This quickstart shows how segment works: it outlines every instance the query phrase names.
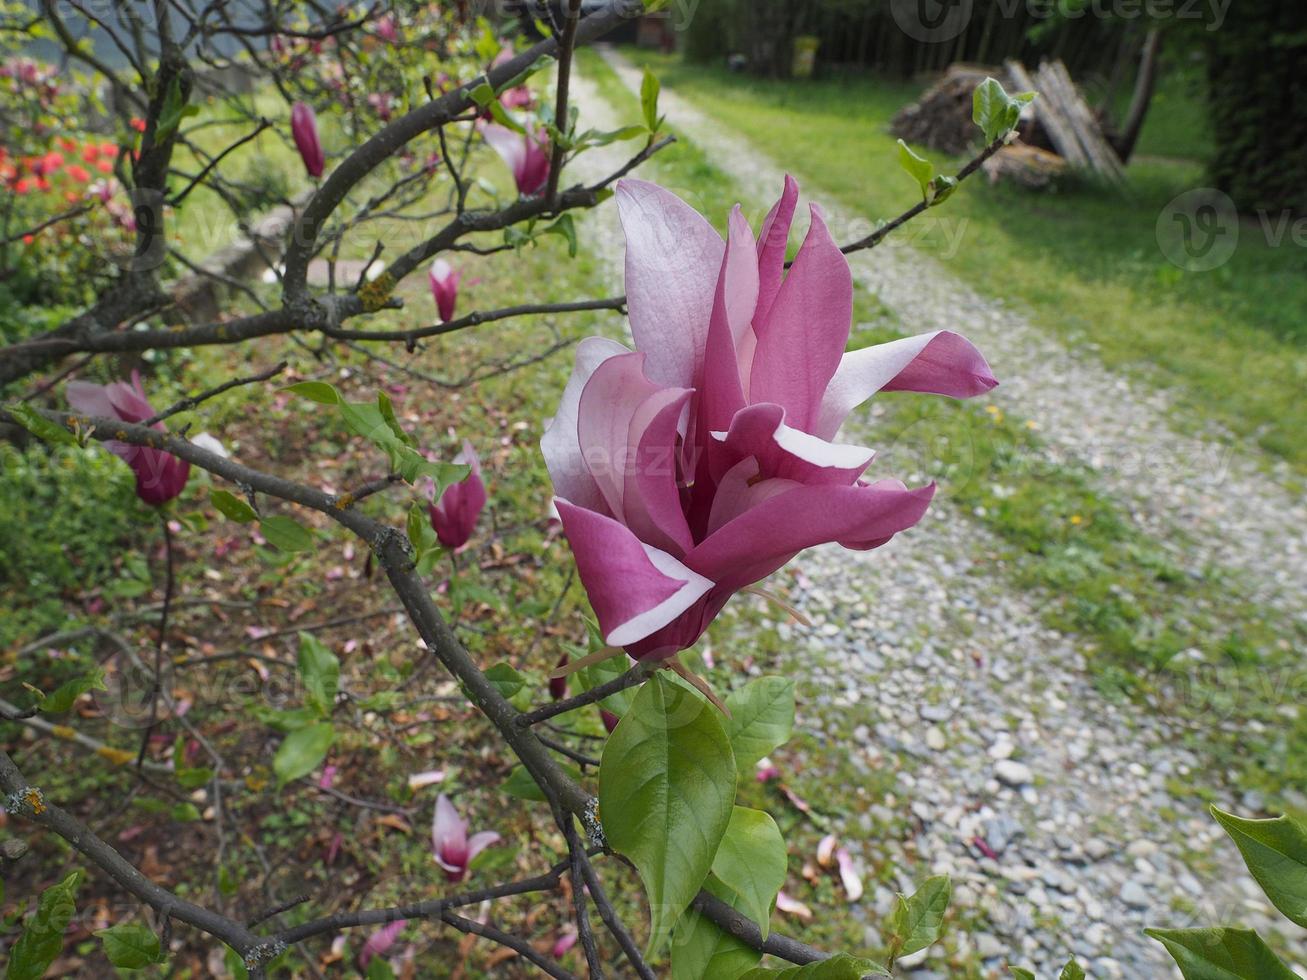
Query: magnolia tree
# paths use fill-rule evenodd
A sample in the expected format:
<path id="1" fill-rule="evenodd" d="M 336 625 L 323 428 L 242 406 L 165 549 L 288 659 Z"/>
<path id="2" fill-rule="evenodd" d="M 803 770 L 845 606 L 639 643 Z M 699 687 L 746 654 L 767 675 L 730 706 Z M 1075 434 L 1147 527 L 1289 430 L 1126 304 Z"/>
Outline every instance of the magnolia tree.
<path id="1" fill-rule="evenodd" d="M 294 509 L 319 512 L 363 544 L 426 650 L 519 760 L 503 799 L 548 808 L 562 858 L 525 878 L 484 884 L 483 853 L 501 843 L 500 829 L 470 826 L 458 802 L 441 793 L 432 810 L 433 873 L 398 905 L 314 913 L 308 898 L 257 915 L 236 915 L 200 883 L 172 892 L 145 875 L 0 752 L 0 780 L 8 812 L 54 834 L 140 906 L 100 933 L 108 960 L 126 970 L 165 962 L 178 923 L 225 943 L 231 972 L 258 977 L 284 969 L 296 951 L 361 930 L 355 963 L 372 978 L 390 975 L 386 954 L 409 923 L 428 919 L 499 944 L 551 977 L 572 976 L 560 960 L 578 944 L 590 975 L 650 976 L 665 962 L 677 978 L 793 975 L 759 966 L 765 954 L 831 980 L 879 973 L 937 939 L 950 889 L 938 878 L 898 903 L 880 963 L 852 951 L 824 951 L 768 928 L 786 874 L 787 846 L 772 815 L 736 804 L 738 780 L 772 775 L 763 761 L 791 735 L 794 681 L 770 676 L 717 692 L 682 660 L 735 594 L 748 591 L 785 605 L 758 585 L 806 547 L 828 542 L 872 550 L 922 519 L 935 489 L 867 475 L 873 451 L 836 441 L 845 419 L 878 390 L 972 397 L 997 383 L 981 354 L 960 335 L 941 331 L 847 353 L 854 293 L 846 253 L 874 247 L 896 228 L 940 203 L 1010 137 L 1023 101 L 987 80 L 974 100 L 984 151 L 954 177 L 901 147 L 922 199 L 868 237 L 840 245 L 814 205 L 794 261 L 786 260 L 800 189 L 791 179 L 756 232 L 738 207 L 726 218 L 726 237 L 670 190 L 626 175 L 664 147 L 654 79 L 645 77 L 642 121 L 614 132 L 579 131 L 569 90 L 573 50 L 643 10 L 638 0 L 539 11 L 540 42 L 527 46 L 460 4 L 162 3 L 107 12 L 73 2 L 3 8 L 7 39 L 54 41 L 65 71 L 15 55 L 7 63 L 4 261 L 16 274 L 109 240 L 98 261 L 84 256 L 59 298 L 68 315 L 32 328 L 0 351 L 8 424 L 73 454 L 100 444 L 131 466 L 140 502 L 159 513 L 169 561 L 155 649 L 142 654 L 126 644 L 115 656 L 148 677 L 140 751 L 127 754 L 46 720 L 104 681 L 99 671 L 0 705 L 7 718 L 131 766 L 143 781 L 207 789 L 212 800 L 249 789 L 179 703 L 169 684 L 166 632 L 176 595 L 169 514 L 198 469 L 212 477 L 211 506 L 288 552 L 314 547 Z M 545 650 L 549 700 L 533 707 L 525 667 L 481 664 L 461 639 L 433 573 L 468 542 L 490 495 L 473 445 L 448 461 L 428 458 L 385 394 L 354 402 L 326 381 L 302 380 L 285 389 L 374 447 L 387 475 L 344 493 L 311 484 L 301 447 L 283 447 L 287 472 L 272 474 L 231 458 L 217 433 L 173 431 L 174 417 L 240 386 L 270 384 L 285 363 L 160 407 L 140 373 L 105 385 L 79 379 L 100 357 L 292 339 L 314 354 L 346 346 L 382 364 L 434 337 L 527 315 L 626 311 L 634 349 L 603 336 L 585 340 L 540 444 L 577 574 L 594 611 L 587 646 Z M 460 286 L 477 255 L 519 252 L 547 233 L 578 247 L 572 213 L 614 198 L 626 239 L 626 295 L 552 303 L 516 295 L 497 308 L 460 313 Z M 305 632 L 297 658 L 305 705 L 284 717 L 272 767 L 280 786 L 315 777 L 337 737 L 341 666 L 333 650 Z M 228 268 L 196 263 L 175 246 L 186 199 L 201 187 L 225 208 L 275 280 L 275 302 Z M 44 892 L 10 951 L 10 976 L 39 977 L 59 954 L 83 874 L 81 868 Z M 573 922 L 550 947 L 496 926 L 493 899 L 567 890 Z M 278 138 L 312 183 L 294 196 L 288 174 L 231 177 L 229 166 L 262 135 Z M 403 311 L 396 289 L 411 276 L 427 276 L 437 322 L 378 327 L 380 311 Z M 596 183 L 569 183 L 567 165 L 588 148 L 634 140 L 629 161 Z M 197 279 L 220 285 L 232 309 L 203 320 L 180 299 Z M 608 734 L 597 758 L 570 720 L 599 708 Z M 376 272 L 395 221 L 419 229 L 414 242 Z M 483 143 L 502 159 L 512 192 L 502 195 L 480 170 Z M 847 853 L 830 837 L 818 856 L 861 892 Z M 376 244 L 363 268 L 345 277 L 342 249 L 371 235 Z M 274 235 L 255 231 L 255 216 L 279 203 L 289 216 Z M 221 108 L 222 147 L 207 139 L 201 106 Z M 78 131 L 72 120 L 95 113 L 103 136 Z M 607 894 L 614 881 L 631 883 L 616 905 Z M 80 41 L 89 22 L 100 42 Z"/>

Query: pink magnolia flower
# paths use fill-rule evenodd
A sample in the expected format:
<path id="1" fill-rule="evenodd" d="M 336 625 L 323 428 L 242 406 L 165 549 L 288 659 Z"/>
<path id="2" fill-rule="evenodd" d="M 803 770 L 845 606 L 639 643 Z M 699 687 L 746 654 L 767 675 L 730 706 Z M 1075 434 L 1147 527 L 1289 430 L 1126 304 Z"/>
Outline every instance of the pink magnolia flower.
<path id="1" fill-rule="evenodd" d="M 366 970 L 373 957 L 385 955 L 393 946 L 407 923 L 407 919 L 398 919 L 383 926 L 369 935 L 358 955 L 358 965 L 361 970 Z"/>
<path id="2" fill-rule="evenodd" d="M 448 798 L 442 792 L 437 799 L 433 821 L 433 851 L 436 863 L 443 869 L 449 881 L 458 882 L 465 878 L 471 861 L 483 850 L 501 840 L 500 835 L 491 831 L 480 832 L 468 837 L 468 824 L 460 816 Z"/>
<path id="3" fill-rule="evenodd" d="M 377 35 L 388 43 L 392 44 L 397 43 L 399 36 L 396 20 L 393 14 L 388 14 L 378 21 L 376 29 Z"/>
<path id="4" fill-rule="evenodd" d="M 450 549 L 459 549 L 467 542 L 474 530 L 479 516 L 487 501 L 487 491 L 481 477 L 479 459 L 470 443 L 465 440 L 462 452 L 455 457 L 454 463 L 470 465 L 470 472 L 464 479 L 446 488 L 439 501 L 429 505 L 429 513 L 432 526 L 441 544 Z"/>
<path id="5" fill-rule="evenodd" d="M 322 176 L 325 159 L 319 140 L 315 113 L 311 106 L 302 102 L 296 102 L 292 108 L 291 117 L 292 136 L 308 173 L 315 178 Z"/>
<path id="6" fill-rule="evenodd" d="M 525 85 L 519 85 L 501 92 L 498 100 L 505 109 L 522 109 L 529 108 L 534 102 L 534 97 L 530 88 Z M 512 45 L 506 45 L 491 62 L 491 69 L 495 68 L 512 59 L 516 55 Z"/>
<path id="7" fill-rule="evenodd" d="M 620 722 L 620 718 L 614 713 L 604 708 L 600 708 L 600 714 L 602 723 L 607 733 L 612 734 L 618 726 Z"/>
<path id="8" fill-rule="evenodd" d="M 498 124 L 488 123 L 481 126 L 486 141 L 500 156 L 511 170 L 519 193 L 527 197 L 538 192 L 546 185 L 550 168 L 550 142 L 544 129 L 528 123 L 526 134 L 520 134 Z"/>
<path id="9" fill-rule="evenodd" d="M 548 687 L 551 698 L 556 701 L 565 698 L 567 694 L 568 682 L 566 675 L 549 676 Z M 556 665 L 556 671 L 568 666 L 570 660 L 569 655 L 565 651 Z"/>
<path id="10" fill-rule="evenodd" d="M 444 259 L 436 258 L 429 269 L 429 281 L 432 293 L 441 321 L 447 323 L 454 318 L 461 273 L 455 269 Z"/>
<path id="11" fill-rule="evenodd" d="M 137 495 L 143 502 L 158 507 L 182 493 L 188 479 L 191 464 L 166 452 L 127 444 L 114 440 L 104 442 L 105 447 L 126 461 L 135 474 Z M 140 423 L 157 414 L 145 396 L 138 371 L 133 370 L 130 383 L 122 382 L 100 385 L 82 381 L 70 381 L 66 390 L 67 401 L 74 411 L 97 417 L 115 419 L 130 423 Z M 158 431 L 167 431 L 161 421 L 153 426 Z"/>
<path id="12" fill-rule="evenodd" d="M 934 493 L 934 485 L 911 489 L 894 479 L 863 480 L 874 451 L 832 441 L 851 411 L 879 390 L 903 390 L 969 397 L 997 384 L 981 354 L 961 336 L 945 330 L 845 353 L 852 316 L 852 282 L 848 264 L 814 205 L 806 238 L 787 275 L 784 260 L 799 187 L 788 177 L 781 199 L 766 216 L 758 241 L 738 206 L 730 216 L 727 241 L 684 201 L 655 184 L 627 179 L 616 185 L 619 211 L 627 238 L 626 287 L 635 352 L 604 338 L 588 338 L 578 345 L 575 368 L 541 445 L 558 498 L 556 502 L 585 587 L 607 642 L 639 659 L 663 659 L 693 645 L 733 594 L 765 578 L 807 547 L 831 541 L 859 551 L 878 547 L 921 519 Z"/>

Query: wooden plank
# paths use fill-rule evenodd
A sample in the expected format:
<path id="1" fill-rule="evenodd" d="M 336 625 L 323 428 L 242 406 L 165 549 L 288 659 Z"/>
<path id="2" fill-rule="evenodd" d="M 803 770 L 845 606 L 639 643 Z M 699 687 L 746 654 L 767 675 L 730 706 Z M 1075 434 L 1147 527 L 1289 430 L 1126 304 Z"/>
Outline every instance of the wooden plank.
<path id="1" fill-rule="evenodd" d="M 1045 130 L 1058 153 L 1074 167 L 1088 167 L 1090 162 L 1075 134 L 1074 129 L 1063 112 L 1055 79 L 1045 77 L 1042 64 L 1037 79 L 1032 79 L 1022 63 L 1010 59 L 1005 66 L 1019 88 L 1037 92 L 1039 97 L 1034 102 L 1035 119 Z"/>
<path id="2" fill-rule="evenodd" d="M 1065 111 L 1075 126 L 1078 138 L 1090 159 L 1095 170 L 1114 181 L 1124 180 L 1124 170 L 1119 158 L 1106 139 L 1096 118 L 1071 78 L 1063 62 L 1057 61 L 1049 64 L 1049 70 L 1058 81 Z"/>

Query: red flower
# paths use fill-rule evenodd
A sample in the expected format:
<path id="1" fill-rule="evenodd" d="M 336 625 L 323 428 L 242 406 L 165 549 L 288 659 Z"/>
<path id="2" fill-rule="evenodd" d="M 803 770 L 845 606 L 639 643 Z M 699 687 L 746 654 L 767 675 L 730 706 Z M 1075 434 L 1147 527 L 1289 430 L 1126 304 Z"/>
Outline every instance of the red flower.
<path id="1" fill-rule="evenodd" d="M 146 128 L 145 120 L 133 117 L 130 121 L 131 128 L 140 133 L 144 133 Z"/>
<path id="2" fill-rule="evenodd" d="M 91 175 L 86 169 L 79 165 L 73 164 L 66 168 L 66 172 L 69 177 L 76 181 L 83 182 L 89 181 Z"/>

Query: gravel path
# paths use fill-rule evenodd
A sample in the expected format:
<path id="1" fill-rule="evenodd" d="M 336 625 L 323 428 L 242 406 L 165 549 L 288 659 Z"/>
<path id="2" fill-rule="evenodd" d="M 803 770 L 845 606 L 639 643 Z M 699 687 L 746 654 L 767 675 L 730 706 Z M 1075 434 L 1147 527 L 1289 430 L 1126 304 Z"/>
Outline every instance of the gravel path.
<path id="1" fill-rule="evenodd" d="M 899 870 L 895 888 L 910 891 L 926 873 L 951 874 L 955 906 L 970 909 L 982 931 L 955 931 L 944 944 L 951 952 L 979 957 L 997 978 L 1006 959 L 1052 978 L 1074 952 L 1095 978 L 1141 979 L 1176 975 L 1163 950 L 1139 932 L 1146 923 L 1180 926 L 1234 922 L 1263 929 L 1276 919 L 1233 851 L 1201 806 L 1166 792 L 1169 777 L 1201 782 L 1205 763 L 1178 746 L 1178 723 L 1103 698 L 1090 683 L 1077 640 L 1043 627 L 1038 596 L 1017 593 L 986 568 L 999 547 L 986 530 L 945 502 L 933 506 L 925 522 L 886 547 L 866 554 L 825 547 L 801 556 L 790 597 L 814 620 L 815 629 L 778 628 L 805 667 L 799 725 L 830 746 L 829 756 L 809 759 L 803 784 L 816 787 L 816 771 L 843 759 L 868 777 L 896 771 L 894 791 L 848 821 L 842 832 L 868 866 L 890 862 Z M 890 248 L 855 263 L 859 283 L 898 307 L 905 320 L 923 326 L 947 321 L 947 309 L 964 310 L 968 333 L 980 342 L 1003 375 L 1005 396 L 1044 426 L 1046 435 L 1065 427 L 1058 443 L 1077 453 L 1120 437 L 1109 421 L 1100 434 L 1095 417 L 1033 404 L 1051 374 L 1096 371 L 1054 350 L 1043 361 L 1032 360 L 1028 350 L 1050 346 L 1022 324 L 1011 328 L 1033 335 L 1020 360 L 1008 363 L 1012 340 L 990 343 L 1012 316 L 950 284 L 921 296 L 900 285 L 883 288 L 887 269 L 909 264 Z M 780 171 L 664 89 L 662 106 L 676 126 L 738 180 L 741 197 L 770 202 L 780 184 Z M 613 207 L 588 216 L 582 232 L 607 257 L 615 284 L 621 280 L 622 239 Z M 876 885 L 849 911 L 867 924 L 869 945 L 892 908 L 893 890 Z M 620 124 L 588 79 L 575 80 L 584 125 L 614 128 Z M 584 156 L 574 167 L 588 179 L 604 174 L 623 159 L 620 146 Z M 939 947 L 903 962 L 917 978 L 948 976 Z M 1128 400 L 1132 389 L 1099 373 L 1099 392 Z M 628 84 L 639 84 L 622 61 L 613 59 Z M 978 311 L 993 323 L 972 330 Z M 1121 474 L 1105 468 L 1105 482 Z"/>
<path id="2" fill-rule="evenodd" d="M 1177 555 L 1187 570 L 1218 566 L 1245 572 L 1258 600 L 1307 623 L 1302 583 L 1307 580 L 1307 498 L 1287 492 L 1268 471 L 1266 459 L 1240 453 L 1229 441 L 1200 439 L 1177 433 L 1168 420 L 1170 405 L 1165 392 L 1143 387 L 1106 371 L 1091 355 L 1080 356 L 1003 304 L 979 296 L 933 259 L 901 244 L 850 256 L 855 279 L 898 314 L 906 330 L 924 332 L 949 327 L 965 334 L 983 350 L 1002 382 L 991 397 L 1006 413 L 1034 421 L 1051 454 L 1079 461 L 1095 471 L 1099 484 L 1113 496 L 1132 503 L 1133 518 L 1158 541 L 1175 543 L 1176 530 L 1185 536 Z M 744 139 L 665 88 L 660 103 L 672 124 L 708 153 L 715 165 L 732 175 L 744 200 L 760 211 L 778 196 L 784 171 Z M 822 200 L 837 241 L 854 240 L 872 229 L 867 218 Z M 640 73 L 616 52 L 606 48 L 603 55 L 629 88 L 638 92 Z"/>

